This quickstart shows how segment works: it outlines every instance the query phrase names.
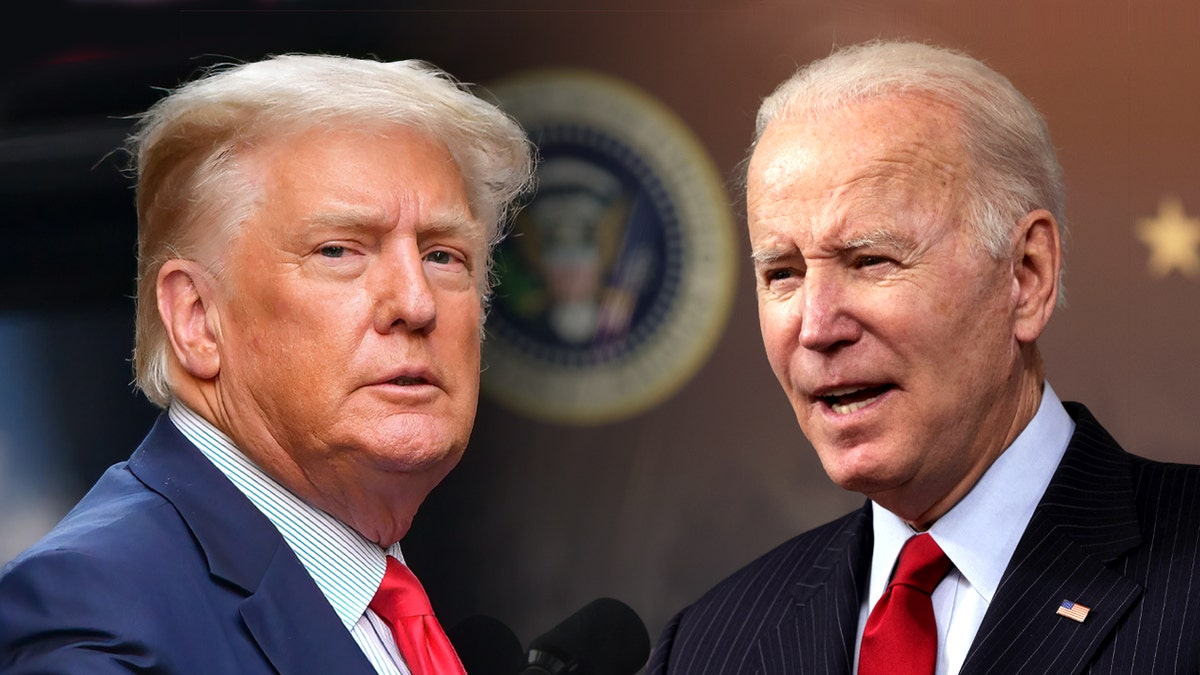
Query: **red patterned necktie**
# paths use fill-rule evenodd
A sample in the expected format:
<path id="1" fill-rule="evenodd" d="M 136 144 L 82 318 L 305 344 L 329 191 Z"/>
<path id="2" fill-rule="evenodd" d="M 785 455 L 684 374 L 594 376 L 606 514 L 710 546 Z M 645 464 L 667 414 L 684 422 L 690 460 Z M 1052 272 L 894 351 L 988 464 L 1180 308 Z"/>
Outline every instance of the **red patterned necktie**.
<path id="1" fill-rule="evenodd" d="M 388 556 L 385 576 L 369 607 L 389 625 L 400 652 L 413 675 L 465 675 L 465 670 L 451 644 L 433 613 L 428 598 L 419 582 L 408 568 L 392 556 Z"/>
<path id="2" fill-rule="evenodd" d="M 895 573 L 886 591 L 872 610 L 865 627 L 860 649 L 858 675 L 933 675 L 937 654 L 937 632 L 930 594 L 950 569 L 951 563 L 939 546 L 928 533 L 909 538 L 900 552 Z"/>

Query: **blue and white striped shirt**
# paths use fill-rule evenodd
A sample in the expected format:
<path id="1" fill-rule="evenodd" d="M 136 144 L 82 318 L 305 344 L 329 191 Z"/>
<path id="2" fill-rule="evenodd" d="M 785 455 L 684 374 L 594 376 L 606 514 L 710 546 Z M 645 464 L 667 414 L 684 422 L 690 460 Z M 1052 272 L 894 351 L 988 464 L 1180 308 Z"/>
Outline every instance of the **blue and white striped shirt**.
<path id="1" fill-rule="evenodd" d="M 191 442 L 275 525 L 378 673 L 382 675 L 411 675 L 399 653 L 389 628 L 368 606 L 385 575 L 387 554 L 404 561 L 398 543 L 392 544 L 386 551 L 337 519 L 307 503 L 270 476 L 243 454 L 228 437 L 199 415 L 178 401 L 173 401 L 169 409 L 169 418 L 186 438 Z"/>

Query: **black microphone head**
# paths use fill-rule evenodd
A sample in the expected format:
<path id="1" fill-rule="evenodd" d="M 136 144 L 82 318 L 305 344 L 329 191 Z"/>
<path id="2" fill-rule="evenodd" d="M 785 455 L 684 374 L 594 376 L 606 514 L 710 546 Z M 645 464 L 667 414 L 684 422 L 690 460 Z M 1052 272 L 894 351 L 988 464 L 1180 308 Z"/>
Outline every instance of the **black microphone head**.
<path id="1" fill-rule="evenodd" d="M 529 649 L 530 662 L 545 660 L 561 664 L 561 667 L 547 668 L 548 672 L 569 672 L 573 675 L 632 675 L 644 666 L 649 657 L 651 645 L 648 630 L 636 612 L 626 604 L 611 598 L 600 598 L 589 603 L 549 631 L 533 640 Z M 539 654 L 549 658 L 539 659 Z"/>
<path id="2" fill-rule="evenodd" d="M 450 628 L 446 632 L 468 675 L 516 675 L 525 663 L 525 654 L 520 642 L 514 632 L 502 622 L 490 616 L 478 615 L 467 618 Z"/>

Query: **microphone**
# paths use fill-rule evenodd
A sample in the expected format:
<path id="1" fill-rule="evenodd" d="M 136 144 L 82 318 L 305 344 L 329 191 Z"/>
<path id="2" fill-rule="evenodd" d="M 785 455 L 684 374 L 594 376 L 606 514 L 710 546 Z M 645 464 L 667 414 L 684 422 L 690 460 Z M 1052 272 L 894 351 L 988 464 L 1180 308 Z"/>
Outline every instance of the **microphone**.
<path id="1" fill-rule="evenodd" d="M 649 657 L 651 645 L 648 631 L 642 620 L 628 605 L 611 598 L 600 598 L 589 603 L 556 626 L 531 642 L 528 652 L 528 663 L 518 675 L 632 675 L 645 665 Z"/>
<path id="2" fill-rule="evenodd" d="M 499 620 L 489 616 L 475 615 L 463 620 L 446 631 L 447 635 L 466 671 L 472 675 L 516 675 L 525 662 L 525 654 L 520 641 L 512 630 Z"/>

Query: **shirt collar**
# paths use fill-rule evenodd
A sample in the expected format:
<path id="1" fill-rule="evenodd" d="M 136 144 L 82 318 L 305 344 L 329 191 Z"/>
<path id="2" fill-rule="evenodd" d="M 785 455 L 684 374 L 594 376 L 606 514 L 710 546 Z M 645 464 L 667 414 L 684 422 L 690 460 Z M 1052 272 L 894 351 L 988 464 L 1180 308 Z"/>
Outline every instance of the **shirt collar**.
<path id="1" fill-rule="evenodd" d="M 1003 452 L 969 492 L 928 530 L 965 579 L 990 603 L 1005 569 L 1035 509 L 1059 464 L 1074 431 L 1074 424 L 1049 383 L 1044 383 L 1041 403 L 1035 416 L 1009 447 Z M 895 560 L 903 544 L 914 532 L 904 521 L 873 502 L 875 544 L 872 559 L 871 588 L 875 588 L 878 574 L 882 576 L 881 585 L 885 586 Z"/>
<path id="2" fill-rule="evenodd" d="M 231 439 L 202 417 L 178 401 L 172 401 L 168 412 L 169 418 L 186 438 L 191 442 L 275 525 L 349 631 L 364 613 L 383 579 L 388 554 L 404 561 L 398 542 L 384 550 L 341 521 L 301 499 L 265 472 L 238 449 Z"/>

